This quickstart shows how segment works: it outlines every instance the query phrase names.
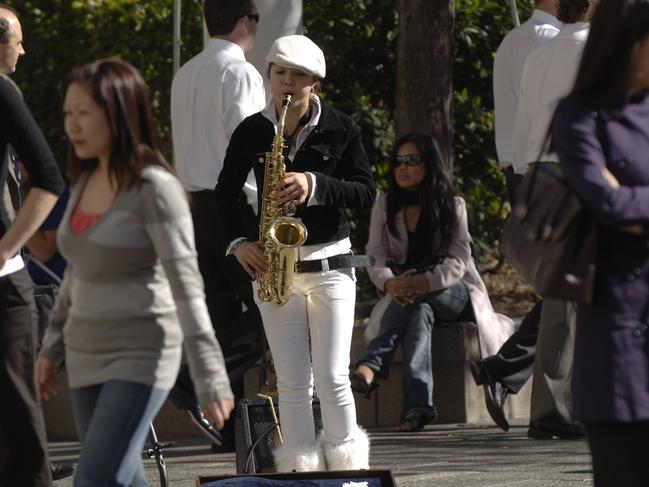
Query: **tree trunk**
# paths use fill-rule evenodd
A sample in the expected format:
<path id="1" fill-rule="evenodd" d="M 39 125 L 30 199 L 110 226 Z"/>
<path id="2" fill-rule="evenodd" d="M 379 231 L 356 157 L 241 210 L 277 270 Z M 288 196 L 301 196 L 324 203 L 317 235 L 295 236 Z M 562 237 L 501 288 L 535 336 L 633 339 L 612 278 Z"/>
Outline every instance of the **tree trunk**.
<path id="1" fill-rule="evenodd" d="M 438 141 L 443 159 L 451 163 L 452 122 L 451 116 L 452 93 L 452 65 L 455 0 L 397 0 L 398 16 L 396 103 L 397 135 L 413 131 L 430 134 Z"/>

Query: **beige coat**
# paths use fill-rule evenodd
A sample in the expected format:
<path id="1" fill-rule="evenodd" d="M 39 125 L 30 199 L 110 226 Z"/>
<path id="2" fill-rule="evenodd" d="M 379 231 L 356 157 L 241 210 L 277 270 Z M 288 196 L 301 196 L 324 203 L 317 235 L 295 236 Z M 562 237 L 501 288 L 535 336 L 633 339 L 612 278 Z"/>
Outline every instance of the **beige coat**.
<path id="1" fill-rule="evenodd" d="M 455 204 L 458 218 L 457 231 L 449 247 L 446 258 L 431 271 L 426 272 L 432 291 L 448 288 L 462 280 L 468 288 L 478 330 L 481 356 L 486 357 L 496 354 L 501 346 L 514 331 L 514 325 L 511 319 L 494 311 L 484 284 L 477 270 L 471 254 L 471 237 L 468 230 L 466 207 L 465 201 L 460 197 L 455 197 Z M 384 290 L 385 282 L 394 275 L 388 266 L 388 262 L 403 264 L 406 260 L 408 253 L 408 240 L 404 214 L 402 210 L 397 213 L 395 223 L 399 239 L 394 236 L 388 231 L 387 223 L 386 196 L 381 194 L 377 199 L 372 211 L 368 242 L 366 246 L 366 253 L 375 256 L 376 262 L 374 266 L 368 268 L 370 279 L 380 290 Z"/>

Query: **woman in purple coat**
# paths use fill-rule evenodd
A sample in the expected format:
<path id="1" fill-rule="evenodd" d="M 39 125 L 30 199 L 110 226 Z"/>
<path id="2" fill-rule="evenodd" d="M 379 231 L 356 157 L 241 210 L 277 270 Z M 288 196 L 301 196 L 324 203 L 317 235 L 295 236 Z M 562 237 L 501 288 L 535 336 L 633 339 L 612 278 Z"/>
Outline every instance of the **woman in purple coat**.
<path id="1" fill-rule="evenodd" d="M 647 231 L 649 220 L 649 0 L 602 0 L 595 12 L 573 91 L 557 108 L 552 128 L 553 143 L 570 184 L 599 222 L 597 273 L 593 303 L 578 306 L 573 375 L 574 416 L 585 424 L 593 461 L 595 486 L 648 486 L 649 482 L 649 239 Z"/>

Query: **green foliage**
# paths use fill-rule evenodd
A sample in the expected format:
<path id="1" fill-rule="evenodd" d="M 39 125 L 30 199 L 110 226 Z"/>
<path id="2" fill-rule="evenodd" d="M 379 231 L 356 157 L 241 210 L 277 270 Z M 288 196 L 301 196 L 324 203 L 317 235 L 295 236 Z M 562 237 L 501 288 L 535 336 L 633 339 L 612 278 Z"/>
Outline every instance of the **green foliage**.
<path id="1" fill-rule="evenodd" d="M 73 65 L 102 57 L 117 56 L 127 60 L 139 68 L 149 84 L 163 152 L 169 158 L 171 151 L 169 112 L 169 94 L 172 75 L 172 34 L 173 2 L 168 0 L 9 0 L 10 4 L 20 12 L 28 55 L 21 59 L 15 77 L 60 161 L 64 160 L 60 87 L 64 76 Z M 328 75 L 323 84 L 323 97 L 334 106 L 351 115 L 361 126 L 364 141 L 379 187 L 385 187 L 388 154 L 394 139 L 394 117 L 397 13 L 395 0 L 303 0 L 305 31 L 326 53 Z M 504 179 L 497 162 L 493 134 L 493 101 L 491 81 L 493 58 L 499 42 L 513 26 L 508 2 L 501 0 L 456 0 L 456 15 L 454 67 L 454 169 L 457 186 L 469 203 L 471 230 L 480 248 L 491 247 L 497 239 L 508 208 L 506 203 Z M 183 41 L 181 58 L 185 60 L 201 50 L 202 44 L 201 1 L 183 1 Z M 367 238 L 368 212 L 353 212 L 352 217 L 354 248 L 362 249 Z M 527 19 L 531 10 L 531 1 L 518 0 L 520 19 Z"/>
<path id="2" fill-rule="evenodd" d="M 454 70 L 454 164 L 456 183 L 463 193 L 469 208 L 469 224 L 479 252 L 491 248 L 500 235 L 503 221 L 508 211 L 504 176 L 498 164 L 494 140 L 494 124 L 492 78 L 493 61 L 497 47 L 506 33 L 514 27 L 508 2 L 500 0 L 457 0 L 456 7 Z M 521 19 L 526 19 L 531 14 L 531 2 L 518 0 L 518 8 Z"/>
<path id="3" fill-rule="evenodd" d="M 324 50 L 327 64 L 327 76 L 323 83 L 323 98 L 337 108 L 352 116 L 361 127 L 363 140 L 379 186 L 384 188 L 388 157 L 394 138 L 395 59 L 396 13 L 394 0 L 303 0 L 305 33 Z M 348 211 L 352 232 L 352 243 L 355 250 L 362 253 L 367 240 L 369 221 L 369 210 Z M 375 290 L 365 272 L 361 271 L 356 273 L 359 283 L 359 300 L 375 296 Z"/>
<path id="4" fill-rule="evenodd" d="M 8 2 L 20 12 L 27 53 L 19 62 L 14 78 L 24 91 L 25 97 L 60 161 L 65 159 L 61 111 L 61 83 L 72 66 L 95 59 L 113 56 L 123 58 L 136 66 L 142 73 L 150 88 L 153 110 L 158 123 L 159 139 L 166 157 L 170 157 L 171 149 L 169 114 L 169 100 L 172 75 L 172 46 L 173 2 L 169 0 L 148 0 L 144 2 L 136 0 L 16 0 Z M 201 49 L 202 41 L 200 2 L 183 2 L 183 23 L 184 43 L 182 47 L 182 58 L 186 59 Z"/>

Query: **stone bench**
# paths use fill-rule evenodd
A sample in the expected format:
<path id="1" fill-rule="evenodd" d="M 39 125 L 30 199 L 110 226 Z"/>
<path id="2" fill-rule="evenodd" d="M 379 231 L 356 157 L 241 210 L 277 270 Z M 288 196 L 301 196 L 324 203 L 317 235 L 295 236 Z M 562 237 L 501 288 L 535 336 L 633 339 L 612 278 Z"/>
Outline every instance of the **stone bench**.
<path id="1" fill-rule="evenodd" d="M 435 326 L 432 335 L 433 374 L 434 378 L 434 401 L 439 413 L 436 423 L 448 423 L 493 424 L 484 405 L 483 388 L 475 385 L 469 369 L 470 363 L 479 358 L 477 331 L 475 323 L 464 322 Z M 365 428 L 390 427 L 398 424 L 401 410 L 402 396 L 401 380 L 402 362 L 401 353 L 398 349 L 391 366 L 389 378 L 381 383 L 370 399 L 355 393 L 358 420 Z M 49 438 L 53 440 L 74 440 L 76 437 L 64 374 L 60 374 L 62 390 L 58 397 L 44 404 L 44 408 Z M 167 400 L 155 422 L 157 433 L 162 440 L 172 438 L 200 436 L 199 432 L 183 411 L 179 411 Z M 511 422 L 520 424 L 529 421 L 531 379 L 517 395 L 510 395 L 506 404 L 506 413 Z M 352 364 L 366 353 L 363 333 L 368 319 L 358 319 L 354 328 L 351 353 Z M 247 398 L 255 398 L 259 387 L 259 365 L 255 365 L 245 376 L 245 392 Z"/>

